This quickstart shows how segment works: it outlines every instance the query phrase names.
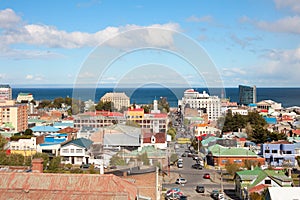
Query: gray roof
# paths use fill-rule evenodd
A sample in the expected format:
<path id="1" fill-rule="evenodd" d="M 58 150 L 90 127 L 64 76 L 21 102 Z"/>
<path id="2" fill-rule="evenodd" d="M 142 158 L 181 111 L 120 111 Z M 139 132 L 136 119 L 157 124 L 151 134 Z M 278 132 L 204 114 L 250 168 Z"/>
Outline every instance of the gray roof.
<path id="1" fill-rule="evenodd" d="M 120 133 L 105 133 L 104 136 L 104 145 L 107 146 L 140 146 L 140 134 L 136 134 Z"/>

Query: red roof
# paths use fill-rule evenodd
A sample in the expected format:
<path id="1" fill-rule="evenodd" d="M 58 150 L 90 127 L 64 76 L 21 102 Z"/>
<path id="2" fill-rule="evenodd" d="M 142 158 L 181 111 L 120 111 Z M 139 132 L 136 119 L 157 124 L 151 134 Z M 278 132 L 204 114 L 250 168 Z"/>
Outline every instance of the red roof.
<path id="1" fill-rule="evenodd" d="M 71 127 L 67 127 L 58 131 L 60 132 L 58 133 L 77 133 L 78 131 L 79 130 Z"/>
<path id="2" fill-rule="evenodd" d="M 155 133 L 157 134 L 149 133 L 144 133 L 143 136 L 143 143 L 151 143 L 151 138 L 154 134 L 155 139 L 155 143 L 165 143 L 166 141 L 166 137 L 165 133 Z"/>
<path id="3" fill-rule="evenodd" d="M 152 115 L 156 118 L 167 118 L 167 114 L 163 113 L 151 113 L 151 115 Z"/>
<path id="4" fill-rule="evenodd" d="M 119 112 L 115 112 L 105 111 L 97 111 L 97 114 L 107 117 L 111 117 L 115 116 L 120 117 L 124 116 L 124 114 Z"/>
<path id="5" fill-rule="evenodd" d="M 258 185 L 255 186 L 250 189 L 249 188 L 249 193 L 256 192 L 260 193 L 261 192 L 267 187 L 268 187 L 268 185 L 262 184 Z"/>
<path id="6" fill-rule="evenodd" d="M 296 129 L 295 131 L 294 129 L 292 130 L 293 134 L 300 135 L 300 129 Z"/>
<path id="7" fill-rule="evenodd" d="M 107 175 L 81 174 L 64 174 L 42 173 L 6 173 L 2 172 L 0 181 L 1 188 L 0 189 L 0 199 L 31 199 L 35 200 L 42 199 L 62 199 L 66 200 L 77 199 L 128 199 L 126 200 L 136 199 L 137 191 L 137 187 L 132 183 L 128 181 L 111 174 Z"/>
<path id="8" fill-rule="evenodd" d="M 128 108 L 128 111 L 144 111 L 144 109 L 142 108 Z"/>

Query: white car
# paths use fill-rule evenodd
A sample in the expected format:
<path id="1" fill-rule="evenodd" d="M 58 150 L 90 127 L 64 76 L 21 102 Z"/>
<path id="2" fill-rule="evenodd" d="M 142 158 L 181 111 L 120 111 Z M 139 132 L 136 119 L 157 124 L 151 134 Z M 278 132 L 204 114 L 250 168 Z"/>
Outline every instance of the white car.
<path id="1" fill-rule="evenodd" d="M 187 180 L 183 178 L 179 178 L 175 180 L 177 181 L 174 183 L 179 184 L 186 184 L 187 182 Z"/>

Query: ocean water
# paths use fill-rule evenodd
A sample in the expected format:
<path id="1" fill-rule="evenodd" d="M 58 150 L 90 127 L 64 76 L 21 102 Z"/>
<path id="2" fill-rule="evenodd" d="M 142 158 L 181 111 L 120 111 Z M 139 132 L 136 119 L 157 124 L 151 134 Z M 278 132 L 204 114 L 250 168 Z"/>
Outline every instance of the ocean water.
<path id="1" fill-rule="evenodd" d="M 154 99 L 158 100 L 162 97 L 166 97 L 171 107 L 176 107 L 178 103 L 178 99 L 181 99 L 186 88 L 140 88 L 136 89 L 130 88 L 120 88 L 116 89 L 110 88 L 97 88 L 94 92 L 94 89 L 83 88 L 81 89 L 77 89 L 77 94 L 79 91 L 79 96 L 75 96 L 85 101 L 91 99 L 98 102 L 103 95 L 108 92 L 124 92 L 130 97 L 131 103 L 142 104 L 147 104 L 152 103 Z M 269 99 L 281 103 L 283 107 L 300 106 L 300 88 L 257 88 L 257 101 L 265 100 Z M 73 88 L 13 88 L 13 98 L 16 99 L 19 92 L 25 92 L 32 93 L 35 100 L 40 100 L 47 99 L 52 100 L 58 97 L 73 97 Z M 219 89 L 213 90 L 209 90 L 206 88 L 196 88 L 195 90 L 202 93 L 204 90 L 209 93 L 215 95 L 222 96 L 228 98 L 234 102 L 238 101 L 238 88 L 225 88 L 225 91 L 223 92 Z"/>

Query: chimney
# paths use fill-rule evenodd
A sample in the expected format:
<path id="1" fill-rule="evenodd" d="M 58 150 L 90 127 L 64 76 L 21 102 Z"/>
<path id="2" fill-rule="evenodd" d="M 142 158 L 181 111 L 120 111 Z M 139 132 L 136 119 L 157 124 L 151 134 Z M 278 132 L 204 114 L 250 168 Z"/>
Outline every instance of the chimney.
<path id="1" fill-rule="evenodd" d="M 39 173 L 43 173 L 43 162 L 44 162 L 42 158 L 35 158 L 37 159 L 33 159 L 32 162 L 32 172 Z"/>

